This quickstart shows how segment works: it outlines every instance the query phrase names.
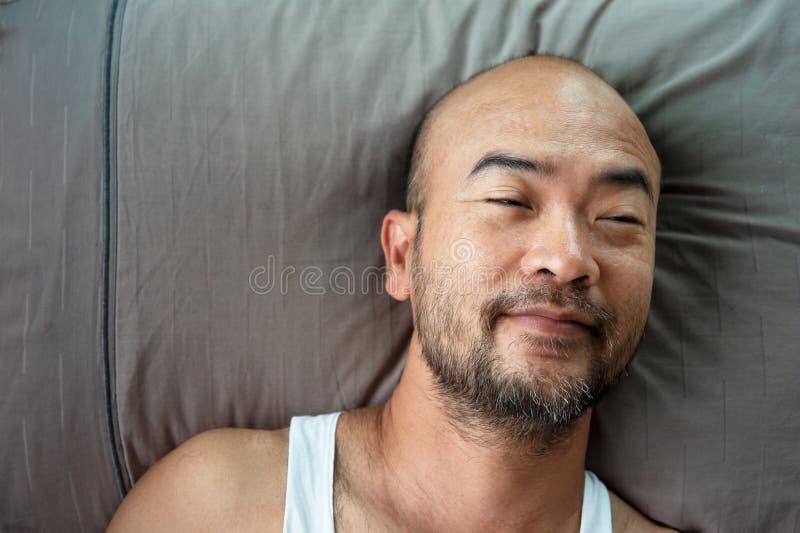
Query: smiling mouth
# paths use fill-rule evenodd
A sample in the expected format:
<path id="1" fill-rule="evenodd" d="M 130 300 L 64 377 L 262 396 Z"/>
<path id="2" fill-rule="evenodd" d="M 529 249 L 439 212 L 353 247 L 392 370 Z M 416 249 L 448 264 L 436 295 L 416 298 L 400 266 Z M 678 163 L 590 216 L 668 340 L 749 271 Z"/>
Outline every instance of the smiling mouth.
<path id="1" fill-rule="evenodd" d="M 592 334 L 594 329 L 586 319 L 580 318 L 577 320 L 570 318 L 561 318 L 533 312 L 508 314 L 502 315 L 514 324 L 528 330 L 533 330 L 541 335 L 559 337 L 573 337 L 584 336 L 588 334 Z"/>

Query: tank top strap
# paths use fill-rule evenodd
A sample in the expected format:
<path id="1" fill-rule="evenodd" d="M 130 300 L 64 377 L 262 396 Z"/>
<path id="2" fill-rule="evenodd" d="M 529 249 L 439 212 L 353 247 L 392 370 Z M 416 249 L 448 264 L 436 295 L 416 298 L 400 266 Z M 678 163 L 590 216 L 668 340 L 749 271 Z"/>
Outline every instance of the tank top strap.
<path id="1" fill-rule="evenodd" d="M 610 502 L 609 492 L 604 484 L 595 474 L 586 469 L 580 529 L 580 533 L 612 533 Z"/>
<path id="2" fill-rule="evenodd" d="M 293 417 L 290 423 L 287 477 L 283 532 L 288 533 L 314 532 L 319 533 L 334 533 L 333 502 L 333 482 L 336 426 L 340 412 L 322 415 Z"/>

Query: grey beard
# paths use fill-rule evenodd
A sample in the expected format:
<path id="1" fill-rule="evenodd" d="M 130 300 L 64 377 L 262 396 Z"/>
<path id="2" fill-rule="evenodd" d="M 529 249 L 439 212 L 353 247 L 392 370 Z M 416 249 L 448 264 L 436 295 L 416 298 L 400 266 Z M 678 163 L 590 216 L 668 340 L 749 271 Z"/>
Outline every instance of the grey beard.
<path id="1" fill-rule="evenodd" d="M 458 342 L 471 337 L 454 315 L 455 305 L 446 297 L 428 302 L 424 282 L 418 286 L 415 319 L 423 356 L 434 377 L 437 394 L 452 427 L 461 435 L 480 444 L 490 446 L 506 443 L 527 444 L 529 452 L 539 455 L 551 452 L 571 434 L 575 421 L 597 402 L 605 391 L 625 369 L 614 371 L 621 350 L 632 354 L 641 335 L 616 346 L 615 318 L 608 311 L 594 307 L 579 295 L 566 295 L 550 287 L 526 288 L 519 294 L 511 295 L 503 293 L 484 305 L 481 311 L 481 333 L 461 349 Z M 581 308 L 596 319 L 598 325 L 594 340 L 586 378 L 567 376 L 524 375 L 518 372 L 503 372 L 494 349 L 493 330 L 497 318 L 515 302 L 552 301 Z M 513 342 L 523 343 L 532 350 L 545 349 L 558 356 L 569 357 L 577 343 L 568 339 L 523 335 Z"/>
<path id="2" fill-rule="evenodd" d="M 600 398 L 593 393 L 594 386 L 588 380 L 558 376 L 552 379 L 541 376 L 526 379 L 520 375 L 499 376 L 496 361 L 482 352 L 472 352 L 464 363 L 458 365 L 452 355 L 434 354 L 430 347 L 422 346 L 422 353 L 435 378 L 436 390 L 452 426 L 462 434 L 485 445 L 495 445 L 501 442 L 529 442 L 540 455 L 550 451 L 569 434 L 574 421 Z"/>

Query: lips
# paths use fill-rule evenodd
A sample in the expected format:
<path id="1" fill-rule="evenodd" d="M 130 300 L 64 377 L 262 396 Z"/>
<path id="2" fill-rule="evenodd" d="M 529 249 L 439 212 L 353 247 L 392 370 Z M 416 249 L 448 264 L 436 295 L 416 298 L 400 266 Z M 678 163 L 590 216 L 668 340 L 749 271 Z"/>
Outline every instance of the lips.
<path id="1" fill-rule="evenodd" d="M 506 313 L 510 316 L 539 316 L 558 321 L 565 321 L 574 322 L 589 327 L 594 327 L 594 321 L 587 315 L 575 310 L 561 309 L 546 307 L 536 307 Z"/>
<path id="2" fill-rule="evenodd" d="M 526 328 L 538 330 L 542 334 L 557 336 L 570 336 L 581 335 L 591 332 L 595 329 L 594 321 L 587 315 L 575 310 L 562 309 L 543 307 L 538 307 L 510 312 L 505 315 L 513 322 Z"/>

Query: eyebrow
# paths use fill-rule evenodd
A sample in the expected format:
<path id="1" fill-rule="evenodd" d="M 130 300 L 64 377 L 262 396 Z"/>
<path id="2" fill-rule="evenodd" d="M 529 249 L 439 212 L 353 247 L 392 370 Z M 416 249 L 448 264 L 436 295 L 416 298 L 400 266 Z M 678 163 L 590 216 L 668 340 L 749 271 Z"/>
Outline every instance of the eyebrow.
<path id="1" fill-rule="evenodd" d="M 602 172 L 594 179 L 599 183 L 611 184 L 626 187 L 632 187 L 641 189 L 648 197 L 651 203 L 655 201 L 649 181 L 643 171 L 635 167 L 626 167 L 628 168 L 616 169 Z"/>
<path id="2" fill-rule="evenodd" d="M 505 153 L 490 153 L 481 158 L 467 176 L 466 181 L 472 181 L 489 168 L 498 168 L 547 176 L 556 174 L 556 166 L 550 162 L 522 157 Z M 615 185 L 625 187 L 633 187 L 642 190 L 648 197 L 651 203 L 654 203 L 653 192 L 645 173 L 637 167 L 624 167 L 619 169 L 605 170 L 593 177 L 592 181 L 600 184 Z"/>
<path id="3" fill-rule="evenodd" d="M 554 165 L 544 161 L 529 159 L 504 153 L 490 153 L 480 159 L 467 177 L 470 180 L 487 169 L 493 167 L 526 172 L 544 175 L 550 175 L 554 174 L 556 170 Z"/>

